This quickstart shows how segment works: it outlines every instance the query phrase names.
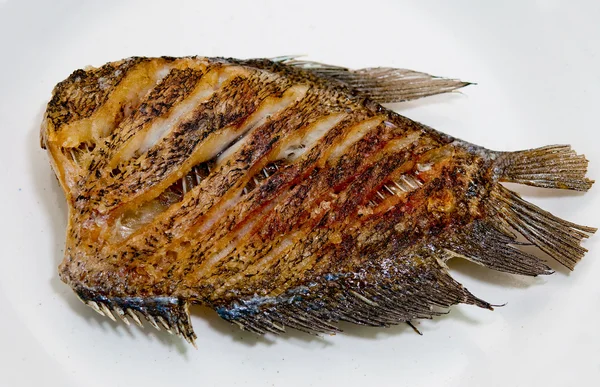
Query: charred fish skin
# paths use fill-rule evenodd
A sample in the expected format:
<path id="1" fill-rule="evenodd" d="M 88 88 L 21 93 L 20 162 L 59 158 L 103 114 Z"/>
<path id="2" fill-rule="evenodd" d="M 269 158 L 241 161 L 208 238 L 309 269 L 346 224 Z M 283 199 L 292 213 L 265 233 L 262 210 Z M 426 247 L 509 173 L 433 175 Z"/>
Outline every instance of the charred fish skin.
<path id="1" fill-rule="evenodd" d="M 195 338 L 188 311 L 192 303 L 213 307 L 221 317 L 250 331 L 279 333 L 290 327 L 308 332 L 336 332 L 339 320 L 373 326 L 385 326 L 433 316 L 454 304 L 465 303 L 491 309 L 491 305 L 476 297 L 450 276 L 444 262 L 458 256 L 499 271 L 534 276 L 553 272 L 541 259 L 518 249 L 517 233 L 571 270 L 587 251 L 579 244 L 596 229 L 564 221 L 526 201 L 500 183 L 512 182 L 542 187 L 587 191 L 593 182 L 585 177 L 588 160 L 562 145 L 515 152 L 492 151 L 458 140 L 386 109 L 381 103 L 405 101 L 455 90 L 469 84 L 403 69 L 377 68 L 354 70 L 290 58 L 241 60 L 228 58 L 155 58 L 131 58 L 75 72 L 55 88 L 42 125 L 41 140 L 70 207 L 65 256 L 58 273 L 83 302 L 105 316 L 142 324 L 141 319 L 193 342 Z"/>

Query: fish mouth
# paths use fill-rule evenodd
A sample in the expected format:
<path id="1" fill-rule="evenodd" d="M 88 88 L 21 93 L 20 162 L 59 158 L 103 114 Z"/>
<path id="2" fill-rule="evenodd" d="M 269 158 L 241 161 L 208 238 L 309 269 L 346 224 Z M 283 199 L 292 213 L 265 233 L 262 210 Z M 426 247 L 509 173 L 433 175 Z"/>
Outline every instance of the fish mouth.
<path id="1" fill-rule="evenodd" d="M 197 337 L 193 329 L 189 312 L 189 304 L 184 298 L 169 296 L 127 297 L 119 297 L 107 296 L 95 291 L 81 287 L 72 288 L 80 300 L 101 315 L 116 321 L 116 317 L 120 318 L 126 325 L 130 325 L 129 319 L 143 329 L 142 319 L 146 320 L 152 326 L 159 331 L 163 329 L 173 335 L 182 337 L 194 346 Z"/>

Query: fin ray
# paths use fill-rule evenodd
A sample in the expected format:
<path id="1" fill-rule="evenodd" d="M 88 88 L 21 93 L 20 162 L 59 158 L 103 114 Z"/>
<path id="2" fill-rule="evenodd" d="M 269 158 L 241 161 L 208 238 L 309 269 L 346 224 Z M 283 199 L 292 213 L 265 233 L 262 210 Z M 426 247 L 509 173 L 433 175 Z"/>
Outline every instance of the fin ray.
<path id="1" fill-rule="evenodd" d="M 455 235 L 440 238 L 447 253 L 446 259 L 460 257 L 495 270 L 516 274 L 532 276 L 551 274 L 553 271 L 540 259 L 513 246 L 517 242 L 514 234 L 506 232 L 501 228 L 495 227 L 494 223 L 483 221 L 476 221 L 469 227 Z"/>
<path id="2" fill-rule="evenodd" d="M 311 333 L 335 333 L 340 331 L 336 323 L 343 321 L 361 325 L 384 327 L 444 314 L 443 309 L 459 303 L 470 304 L 489 309 L 493 309 L 490 304 L 476 297 L 450 276 L 445 266 L 432 256 L 433 252 L 422 250 L 420 254 L 425 266 L 412 266 L 400 258 L 390 257 L 397 260 L 394 264 L 399 266 L 394 275 L 385 274 L 379 268 L 371 267 L 366 277 L 371 279 L 366 283 L 356 282 L 352 276 L 338 276 L 334 279 L 326 275 L 321 282 L 313 284 L 311 289 L 300 296 L 293 290 L 277 297 L 256 297 L 216 308 L 218 314 L 227 321 L 235 323 L 244 329 L 261 334 L 267 332 L 282 331 L 285 326 Z"/>
<path id="3" fill-rule="evenodd" d="M 489 203 L 497 221 L 509 226 L 521 234 L 531 243 L 569 269 L 573 270 L 576 263 L 583 257 L 587 250 L 580 245 L 583 239 L 596 232 L 595 228 L 578 225 L 559 218 L 524 200 L 517 194 L 499 184 L 492 191 Z"/>
<path id="4" fill-rule="evenodd" d="M 594 181 L 585 177 L 587 171 L 588 161 L 583 155 L 579 155 L 567 145 L 552 145 L 534 149 L 512 152 L 500 153 L 500 157 L 497 162 L 500 181 L 510 182 L 545 188 L 553 188 L 586 191 L 591 187 Z"/>
<path id="5" fill-rule="evenodd" d="M 318 76 L 339 82 L 379 103 L 391 103 L 408 101 L 433 95 L 451 92 L 471 84 L 455 79 L 443 78 L 412 70 L 386 67 L 366 68 L 354 70 L 343 67 L 301 60 L 296 57 L 282 57 L 283 59 L 277 58 L 280 62 L 290 66 L 301 68 Z"/>
<path id="6" fill-rule="evenodd" d="M 142 328 L 143 326 L 139 316 L 147 320 L 155 329 L 159 330 L 162 325 L 169 333 L 181 336 L 187 341 L 194 345 L 195 340 L 197 337 L 193 329 L 189 312 L 188 303 L 183 299 L 171 297 L 108 297 L 98 293 L 82 288 L 75 291 L 82 302 L 83 302 L 98 312 L 110 318 L 115 321 L 114 315 L 118 315 L 123 321 L 127 320 L 125 314 L 133 319 L 136 324 Z"/>

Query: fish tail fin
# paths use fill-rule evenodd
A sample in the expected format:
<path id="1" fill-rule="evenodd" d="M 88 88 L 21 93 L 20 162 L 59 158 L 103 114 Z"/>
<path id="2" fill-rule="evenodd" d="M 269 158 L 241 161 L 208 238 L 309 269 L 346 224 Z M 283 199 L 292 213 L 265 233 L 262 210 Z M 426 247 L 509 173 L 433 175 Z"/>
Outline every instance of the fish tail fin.
<path id="1" fill-rule="evenodd" d="M 587 251 L 581 244 L 582 240 L 597 232 L 596 228 L 583 226 L 564 220 L 524 200 L 516 193 L 499 184 L 493 188 L 488 204 L 493 221 L 497 227 L 506 230 L 512 229 L 518 232 L 531 243 L 572 271 Z"/>
<path id="2" fill-rule="evenodd" d="M 502 228 L 516 230 L 531 243 L 572 271 L 587 250 L 580 245 L 583 239 L 596 232 L 596 228 L 578 225 L 559 218 L 544 210 L 526 201 L 514 192 L 498 183 L 493 189 L 488 203 L 493 221 Z M 499 181 L 523 184 L 537 187 L 587 191 L 595 181 L 586 178 L 588 162 L 584 155 L 579 155 L 567 145 L 552 145 L 539 148 L 514 152 L 499 153 L 495 163 L 494 171 Z"/>
<path id="3" fill-rule="evenodd" d="M 500 181 L 518 183 L 537 187 L 566 189 L 580 191 L 587 191 L 595 182 L 585 177 L 587 171 L 588 161 L 584 155 L 579 155 L 567 145 L 552 145 L 539 148 L 521 151 L 502 153 L 496 163 Z"/>

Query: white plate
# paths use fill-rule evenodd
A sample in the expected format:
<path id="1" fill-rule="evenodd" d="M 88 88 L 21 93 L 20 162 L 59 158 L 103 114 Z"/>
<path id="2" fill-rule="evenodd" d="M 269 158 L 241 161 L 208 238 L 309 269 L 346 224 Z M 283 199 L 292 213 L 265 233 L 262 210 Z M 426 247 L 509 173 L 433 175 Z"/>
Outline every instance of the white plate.
<path id="1" fill-rule="evenodd" d="M 405 67 L 477 82 L 462 93 L 398 106 L 402 113 L 451 134 L 494 149 L 509 150 L 566 142 L 591 159 L 589 174 L 592 178 L 600 176 L 598 113 L 600 102 L 600 3 L 594 0 L 573 2 L 556 0 L 488 2 L 464 1 L 390 2 L 376 1 L 328 3 L 324 1 L 280 2 L 274 1 L 186 3 L 114 2 L 25 2 L 0 0 L 0 157 L 1 205 L 0 328 L 0 386 L 135 386 L 216 385 L 305 386 L 309 385 L 504 386 L 597 386 L 600 379 L 600 247 L 597 235 L 584 243 L 591 251 L 571 275 L 561 270 L 553 276 L 535 279 L 500 274 L 466 264 L 454 264 L 452 271 L 475 294 L 491 302 L 508 305 L 493 312 L 466 306 L 454 307 L 450 315 L 418 324 L 425 336 L 420 337 L 404 326 L 388 329 L 345 327 L 348 333 L 318 339 L 295 332 L 281 337 L 257 338 L 223 322 L 211 311 L 194 310 L 193 322 L 198 336 L 198 350 L 169 335 L 119 325 L 99 316 L 76 300 L 71 290 L 57 279 L 56 266 L 62 257 L 66 217 L 65 203 L 38 142 L 38 130 L 42 113 L 53 86 L 76 69 L 134 55 L 186 55 L 268 57 L 289 54 L 308 54 L 310 59 L 349 66 L 392 66 Z M 600 226 L 600 187 L 595 187 L 586 195 L 519 189 L 528 199 L 560 216 L 587 225 Z"/>

